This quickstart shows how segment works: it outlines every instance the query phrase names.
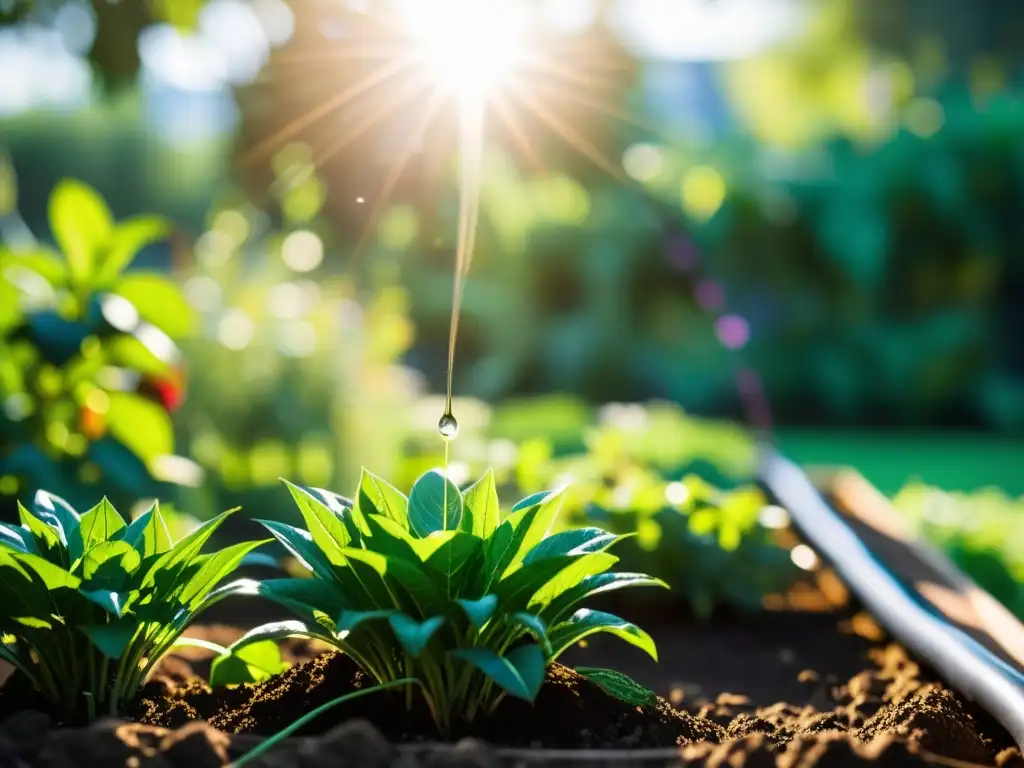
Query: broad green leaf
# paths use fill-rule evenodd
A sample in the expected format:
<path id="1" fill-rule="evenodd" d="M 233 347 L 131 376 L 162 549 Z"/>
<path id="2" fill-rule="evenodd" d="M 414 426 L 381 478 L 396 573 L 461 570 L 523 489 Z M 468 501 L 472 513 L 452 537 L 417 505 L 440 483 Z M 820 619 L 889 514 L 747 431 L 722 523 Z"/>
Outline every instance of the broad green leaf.
<path id="1" fill-rule="evenodd" d="M 462 522 L 462 529 L 484 539 L 490 536 L 499 525 L 500 507 L 493 470 L 488 470 L 488 472 L 463 493 L 464 509 L 464 516 Z"/>
<path id="2" fill-rule="evenodd" d="M 84 552 L 81 533 L 79 529 L 80 523 L 80 518 L 77 512 L 65 501 L 59 497 L 44 491 L 37 491 L 30 512 L 57 531 L 63 544 L 68 548 L 70 561 L 75 562 Z"/>
<path id="3" fill-rule="evenodd" d="M 618 562 L 618 558 L 606 552 L 597 552 L 576 557 L 573 562 L 559 572 L 539 589 L 535 592 L 530 601 L 530 607 L 536 606 L 541 609 L 551 603 L 551 601 L 578 585 L 586 578 L 607 571 Z M 526 564 L 523 568 L 529 568 L 531 564 Z"/>
<path id="4" fill-rule="evenodd" d="M 499 598 L 499 606 L 502 613 L 509 613 L 525 609 L 536 592 L 542 588 L 561 571 L 572 564 L 576 559 L 566 556 L 543 559 L 522 567 L 497 583 L 495 590 Z"/>
<path id="5" fill-rule="evenodd" d="M 137 569 L 141 561 L 139 553 L 126 542 L 114 540 L 97 543 L 87 551 L 81 562 L 81 571 L 83 579 L 118 587 L 127 586 L 129 575 Z"/>
<path id="6" fill-rule="evenodd" d="M 541 615 L 549 624 L 557 622 L 579 602 L 595 595 L 630 587 L 650 586 L 668 589 L 669 585 L 659 579 L 644 574 L 623 572 L 621 573 L 602 573 L 587 577 L 574 587 L 564 592 L 542 610 Z"/>
<path id="7" fill-rule="evenodd" d="M 525 612 L 516 612 L 509 617 L 509 621 L 513 624 L 517 624 L 527 629 L 538 642 L 547 657 L 550 657 L 552 650 L 545 623 L 537 616 L 533 614 Z"/>
<path id="8" fill-rule="evenodd" d="M 325 504 L 334 512 L 339 515 L 353 508 L 353 504 L 352 500 L 331 491 L 320 488 L 311 487 L 305 489 Z"/>
<path id="9" fill-rule="evenodd" d="M 529 550 L 523 561 L 526 564 L 545 557 L 561 555 L 580 554 L 603 551 L 617 541 L 620 537 L 597 528 L 579 528 L 559 532 L 545 538 Z"/>
<path id="10" fill-rule="evenodd" d="M 489 540 L 485 554 L 485 572 L 487 579 L 483 591 L 489 591 L 493 583 L 506 576 L 518 567 L 526 553 L 543 537 L 553 521 L 558 509 L 554 504 L 561 505 L 561 497 L 550 494 L 544 494 L 540 502 L 517 510 L 504 521 Z"/>
<path id="11" fill-rule="evenodd" d="M 181 586 L 181 592 L 175 596 L 176 600 L 194 611 L 208 592 L 212 591 L 224 577 L 233 572 L 245 556 L 253 550 L 269 542 L 269 540 L 243 542 L 224 548 L 210 555 L 196 573 Z"/>
<path id="12" fill-rule="evenodd" d="M 656 661 L 658 657 L 656 647 L 652 638 L 645 632 L 635 625 L 609 613 L 587 609 L 580 609 L 565 621 L 551 628 L 549 635 L 553 650 L 552 659 L 555 659 L 568 648 L 588 636 L 597 633 L 610 633 L 643 650 Z"/>
<path id="13" fill-rule="evenodd" d="M 50 226 L 55 240 L 67 259 L 71 279 L 78 285 L 89 285 L 94 275 L 101 251 L 108 246 L 113 230 L 113 219 L 105 202 L 93 189 L 76 180 L 64 179 L 55 188 L 49 200 L 49 214 Z"/>
<path id="14" fill-rule="evenodd" d="M 382 479 L 363 469 L 358 488 L 357 498 L 362 515 L 378 514 L 387 518 L 405 530 L 409 530 L 409 516 L 408 511 L 409 501 L 405 495 Z"/>
<path id="15" fill-rule="evenodd" d="M 552 491 L 542 491 L 533 494 L 519 501 L 512 507 L 511 512 L 518 512 L 540 504 L 551 495 Z"/>
<path id="16" fill-rule="evenodd" d="M 277 557 L 263 552 L 251 552 L 244 557 L 240 563 L 240 567 L 259 567 L 283 570 Z"/>
<path id="17" fill-rule="evenodd" d="M 21 565 L 15 558 L 15 554 L 7 550 L 0 549 L 0 604 L 0 608 L 6 613 L 20 613 L 28 615 L 38 612 L 40 606 L 34 603 L 37 589 L 28 570 Z"/>
<path id="18" fill-rule="evenodd" d="M 161 406 L 139 395 L 126 392 L 110 392 L 107 422 L 110 435 L 146 464 L 161 456 L 173 454 L 173 431 L 169 415 Z"/>
<path id="19" fill-rule="evenodd" d="M 383 609 L 379 610 L 343 610 L 336 623 L 339 632 L 352 632 L 359 626 L 365 622 L 387 619 L 397 612 L 392 609 Z"/>
<path id="20" fill-rule="evenodd" d="M 297 559 L 302 566 L 314 573 L 320 578 L 328 581 L 332 580 L 333 569 L 324 554 L 315 544 L 312 537 L 307 531 L 285 524 L 269 520 L 256 520 L 262 525 Z"/>
<path id="21" fill-rule="evenodd" d="M 170 234 L 171 228 L 169 222 L 156 216 L 137 216 L 117 224 L 112 234 L 110 245 L 106 250 L 105 257 L 100 262 L 95 281 L 96 285 L 105 287 L 115 280 L 132 261 L 143 247 L 164 239 Z M 169 329 L 163 328 L 167 333 L 174 335 Z"/>
<path id="22" fill-rule="evenodd" d="M 264 624 L 248 631 L 228 648 L 231 653 L 236 654 L 240 652 L 249 645 L 271 641 L 275 641 L 293 637 L 323 638 L 323 631 L 318 627 L 311 627 L 300 621 L 290 620 Z"/>
<path id="23" fill-rule="evenodd" d="M 132 545 L 144 558 L 165 553 L 174 545 L 157 501 L 149 509 L 133 521 L 121 535 L 121 539 Z"/>
<path id="24" fill-rule="evenodd" d="M 400 586 L 413 602 L 421 615 L 431 615 L 443 598 L 421 568 L 399 558 L 388 558 L 374 552 L 349 548 L 343 552 L 349 560 L 349 566 L 375 607 L 382 608 L 404 608 L 400 603 L 401 596 L 390 585 Z"/>
<path id="25" fill-rule="evenodd" d="M 455 601 L 462 607 L 470 622 L 477 631 L 481 631 L 492 617 L 498 604 L 498 597 L 494 594 L 490 594 L 476 600 L 465 599 L 461 598 Z"/>
<path id="26" fill-rule="evenodd" d="M 5 269 L 12 266 L 29 270 L 41 276 L 55 288 L 64 287 L 67 281 L 67 268 L 65 260 L 49 249 L 40 248 L 24 252 L 0 251 L 0 269 Z"/>
<path id="27" fill-rule="evenodd" d="M 137 623 L 130 618 L 126 617 L 115 622 L 102 625 L 87 625 L 79 628 L 89 639 L 97 649 L 110 658 L 116 660 L 120 658 L 138 629 Z"/>
<path id="28" fill-rule="evenodd" d="M 0 524 L 0 548 L 5 547 L 20 552 L 29 552 L 38 553 L 30 531 L 20 528 Z M 59 544 L 59 539 L 57 534 L 40 521 L 36 520 L 39 525 L 53 536 L 54 544 Z M 44 532 L 43 537 L 48 536 Z M 20 504 L 18 508 L 23 509 Z M 34 543 L 29 544 L 30 540 Z"/>
<path id="29" fill-rule="evenodd" d="M 528 507 L 520 512 L 523 516 L 517 527 L 516 536 L 515 554 L 509 566 L 514 567 L 539 543 L 547 537 L 564 501 L 565 496 L 564 492 L 549 493 L 544 500 L 535 506 Z"/>
<path id="30" fill-rule="evenodd" d="M 494 584 L 498 582 L 512 556 L 508 553 L 514 547 L 515 529 L 510 521 L 505 520 L 485 542 L 484 563 L 476 585 L 478 592 L 488 592 Z"/>
<path id="31" fill-rule="evenodd" d="M 342 521 L 322 502 L 306 491 L 288 482 L 284 481 L 306 523 L 307 528 L 314 542 L 329 562 L 334 565 L 341 565 L 345 562 L 341 552 L 352 543 L 351 537 Z"/>
<path id="32" fill-rule="evenodd" d="M 33 616 L 13 616 L 11 620 L 27 628 L 35 629 L 52 630 L 53 628 L 51 623 L 43 619 Z"/>
<path id="33" fill-rule="evenodd" d="M 345 606 L 344 594 L 335 584 L 318 579 L 304 578 L 263 579 L 259 584 L 259 594 L 264 597 L 310 619 L 318 609 L 335 618 Z"/>
<path id="34" fill-rule="evenodd" d="M 494 651 L 481 648 L 456 650 L 451 654 L 473 665 L 510 694 L 530 702 L 534 701 L 543 683 L 546 670 L 544 655 L 539 646 L 528 644 L 511 651 L 506 657 L 498 656 Z"/>
<path id="35" fill-rule="evenodd" d="M 227 584 L 220 586 L 205 596 L 198 607 L 191 615 L 196 615 L 225 598 L 232 596 L 255 596 L 259 594 L 259 582 L 252 579 L 238 579 Z"/>
<path id="36" fill-rule="evenodd" d="M 427 566 L 437 572 L 441 579 L 446 596 L 453 597 L 463 592 L 463 586 L 472 572 L 478 569 L 483 557 L 483 543 L 481 539 L 471 534 L 459 531 L 427 558 Z"/>
<path id="37" fill-rule="evenodd" d="M 101 502 L 81 516 L 80 527 L 84 546 L 86 551 L 97 544 L 109 541 L 126 526 L 120 515 L 105 496 Z"/>
<path id="38" fill-rule="evenodd" d="M 389 618 L 389 622 L 397 638 L 406 652 L 415 657 L 421 654 L 433 636 L 444 623 L 444 618 L 440 616 L 431 617 L 422 622 L 417 621 L 402 613 L 394 613 Z"/>
<path id="39" fill-rule="evenodd" d="M 142 581 L 142 587 L 152 587 L 155 583 L 157 575 L 164 571 L 172 571 L 179 566 L 184 567 L 195 560 L 204 545 L 235 509 L 221 514 L 203 523 L 157 559 Z"/>
<path id="40" fill-rule="evenodd" d="M 364 534 L 368 532 L 364 523 L 362 514 L 355 508 L 351 500 L 333 492 L 318 488 L 307 488 L 305 490 L 329 508 L 344 525 L 352 542 L 359 541 Z"/>
<path id="41" fill-rule="evenodd" d="M 416 538 L 412 533 L 408 537 L 408 542 L 416 554 L 418 560 L 424 562 L 430 559 L 437 551 L 450 542 L 456 537 L 460 535 L 465 536 L 469 535 L 457 530 L 449 530 L 445 531 L 435 531 L 423 538 Z"/>
<path id="42" fill-rule="evenodd" d="M 172 360 L 159 355 L 138 337 L 133 335 L 119 335 L 105 342 L 104 349 L 109 363 L 116 367 L 126 369 L 142 375 L 160 377 L 167 375 L 171 370 Z"/>
<path id="43" fill-rule="evenodd" d="M 160 274 L 134 272 L 122 277 L 115 285 L 114 292 L 132 303 L 137 310 L 141 319 L 155 326 L 172 338 L 179 338 L 191 335 L 195 330 L 196 323 L 193 310 L 177 284 Z"/>
<path id="44" fill-rule="evenodd" d="M 280 648 L 274 640 L 267 639 L 250 643 L 243 647 L 231 650 L 228 654 L 216 657 L 211 664 L 209 683 L 212 688 L 223 686 L 257 682 L 268 678 L 283 671 L 286 667 L 281 655 Z"/>
<path id="45" fill-rule="evenodd" d="M 438 470 L 431 470 L 420 477 L 414 484 L 409 497 L 409 524 L 412 531 L 422 538 L 433 532 L 459 530 L 463 512 L 463 500 L 458 488 Z"/>
<path id="46" fill-rule="evenodd" d="M 98 605 L 108 612 L 118 617 L 121 617 L 124 609 L 124 601 L 122 596 L 116 592 L 107 590 L 78 590 L 82 596 Z"/>
<path id="47" fill-rule="evenodd" d="M 29 571 L 35 574 L 41 580 L 48 590 L 54 590 L 63 587 L 75 590 L 82 584 L 80 579 L 61 567 L 51 563 L 38 555 L 26 553 L 16 553 L 11 556 Z"/>
<path id="48" fill-rule="evenodd" d="M 657 702 L 657 696 L 653 692 L 626 675 L 611 669 L 588 667 L 576 667 L 576 672 L 596 684 L 611 696 L 631 706 L 654 706 Z"/>
<path id="49" fill-rule="evenodd" d="M 363 517 L 370 537 L 362 540 L 363 546 L 387 556 L 418 563 L 426 559 L 434 550 L 434 536 L 423 539 L 416 539 L 413 535 L 390 519 L 378 514 L 370 514 Z M 443 540 L 439 539 L 436 543 L 439 547 Z"/>

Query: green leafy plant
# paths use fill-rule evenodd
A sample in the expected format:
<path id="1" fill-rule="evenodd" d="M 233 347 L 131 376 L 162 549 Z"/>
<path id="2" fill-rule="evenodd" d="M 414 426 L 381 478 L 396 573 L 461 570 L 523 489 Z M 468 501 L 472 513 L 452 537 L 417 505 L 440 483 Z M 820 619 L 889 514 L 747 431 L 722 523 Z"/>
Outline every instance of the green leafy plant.
<path id="1" fill-rule="evenodd" d="M 174 451 L 170 414 L 183 398 L 184 376 L 176 341 L 194 331 L 194 315 L 175 283 L 157 272 L 128 270 L 141 248 L 167 238 L 171 225 L 155 215 L 116 221 L 101 196 L 83 183 L 66 178 L 55 187 L 49 201 L 49 223 L 58 251 L 30 241 L 0 245 L 0 404 L 0 492 L 13 502 L 15 495 L 45 488 L 81 505 L 97 495 L 91 487 L 102 481 L 118 502 L 153 494 L 153 479 L 161 475 L 159 462 Z"/>
<path id="2" fill-rule="evenodd" d="M 646 570 L 665 580 L 689 605 L 696 617 L 707 620 L 716 607 L 724 606 L 749 614 L 762 610 L 765 596 L 786 592 L 799 577 L 801 572 L 792 562 L 789 549 L 779 541 L 774 530 L 760 520 L 768 501 L 760 490 L 752 486 L 723 491 L 695 476 L 687 476 L 681 481 L 671 482 L 650 478 L 650 485 L 637 484 L 631 494 L 618 494 L 615 488 L 600 492 L 579 513 L 588 524 L 599 524 L 614 532 L 636 531 L 638 535 L 624 543 L 621 555 L 625 566 L 642 563 Z"/>
<path id="3" fill-rule="evenodd" d="M 216 587 L 253 550 L 265 542 L 243 542 L 209 554 L 201 554 L 202 547 L 231 512 L 216 516 L 176 543 L 171 539 L 157 503 L 127 526 L 107 498 L 81 515 L 61 498 L 40 491 L 29 509 L 19 504 L 20 526 L 0 524 L 0 656 L 25 676 L 61 716 L 70 720 L 90 720 L 99 714 L 117 715 L 124 712 L 160 658 L 174 645 L 190 622 L 203 610 L 228 595 L 252 589 L 248 579 Z"/>
<path id="4" fill-rule="evenodd" d="M 539 492 L 517 503 L 502 522 L 493 474 L 489 473 L 463 493 L 440 472 L 432 469 L 415 482 L 408 497 L 379 478 L 364 472 L 355 502 L 322 490 L 307 490 L 287 484 L 309 530 L 267 520 L 261 522 L 316 578 L 269 579 L 258 584 L 257 593 L 294 611 L 301 619 L 265 625 L 250 632 L 233 646 L 235 653 L 250 643 L 293 635 L 321 639 L 350 656 L 368 675 L 381 684 L 404 676 L 419 679 L 424 698 L 440 730 L 447 733 L 454 720 L 470 721 L 480 713 L 491 713 L 507 694 L 533 702 L 544 680 L 546 668 L 567 649 L 592 633 L 609 632 L 657 657 L 654 642 L 642 629 L 615 615 L 580 607 L 582 602 L 596 594 L 627 587 L 667 585 L 642 573 L 610 573 L 618 558 L 606 551 L 623 537 L 590 527 L 549 534 L 564 497 L 560 492 Z M 407 702 L 411 707 L 414 690 L 407 688 Z"/>
<path id="5" fill-rule="evenodd" d="M 1024 497 L 1014 498 L 995 488 L 987 488 L 970 493 L 948 492 L 917 482 L 905 485 L 892 499 L 893 506 L 905 517 L 917 533 L 944 551 L 963 571 L 1016 615 L 1024 619 L 1024 534 L 1020 522 L 1024 509 Z"/>

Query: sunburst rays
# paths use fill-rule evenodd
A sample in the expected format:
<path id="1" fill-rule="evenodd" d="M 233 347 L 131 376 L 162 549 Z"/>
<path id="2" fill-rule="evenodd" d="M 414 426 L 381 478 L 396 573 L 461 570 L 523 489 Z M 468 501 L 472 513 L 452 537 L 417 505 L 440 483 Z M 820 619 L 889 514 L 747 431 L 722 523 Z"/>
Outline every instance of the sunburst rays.
<path id="1" fill-rule="evenodd" d="M 244 164 L 259 160 L 326 122 L 338 120 L 339 134 L 314 147 L 316 166 L 320 166 L 364 136 L 384 126 L 403 110 L 417 110 L 418 116 L 403 129 L 407 132 L 378 190 L 352 257 L 355 261 L 363 251 L 391 195 L 421 143 L 441 120 L 455 118 L 459 167 L 459 211 L 449 343 L 446 412 L 451 413 L 452 373 L 464 283 L 473 257 L 479 216 L 486 120 L 493 120 L 510 140 L 510 150 L 537 172 L 547 169 L 529 129 L 536 123 L 571 147 L 573 151 L 620 182 L 629 182 L 617 163 L 603 153 L 566 115 L 571 111 L 634 123 L 603 96 L 629 68 L 592 40 L 555 42 L 525 26 L 514 39 L 510 36 L 513 17 L 494 15 L 495 4 L 484 13 L 470 0 L 414 0 L 415 15 L 401 14 L 401 3 L 394 1 L 359 19 L 368 33 L 363 39 L 347 36 L 327 46 L 280 52 L 274 59 L 280 71 L 299 82 L 304 67 L 315 69 L 317 78 L 329 83 L 332 71 L 359 68 L 359 77 L 257 143 L 241 156 Z M 535 10 L 531 0 L 501 0 L 508 9 Z M 469 15 L 443 17 L 429 15 L 444 9 Z"/>

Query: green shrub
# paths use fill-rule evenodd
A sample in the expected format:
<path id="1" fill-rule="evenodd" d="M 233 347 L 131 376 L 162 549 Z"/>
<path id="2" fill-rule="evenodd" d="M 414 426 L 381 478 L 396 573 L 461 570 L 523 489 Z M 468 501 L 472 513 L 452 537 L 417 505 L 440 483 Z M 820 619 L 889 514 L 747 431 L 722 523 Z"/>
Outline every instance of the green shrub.
<path id="1" fill-rule="evenodd" d="M 247 589 L 251 582 L 241 580 L 216 589 L 218 583 L 238 566 L 246 555 L 264 542 L 243 542 L 208 555 L 199 552 L 230 512 L 208 521 L 176 543 L 171 539 L 157 503 L 127 526 L 107 499 L 81 515 L 62 499 L 41 491 L 29 510 L 19 504 L 21 526 L 0 524 L 0 658 L 11 663 L 47 698 L 56 712 L 68 720 L 91 720 L 99 714 L 120 715 L 132 701 L 151 670 L 200 612 L 225 596 Z"/>
<path id="2" fill-rule="evenodd" d="M 892 498 L 893 505 L 909 522 L 920 535 L 947 553 L 957 566 L 1016 615 L 1024 620 L 1024 530 L 1020 523 L 1024 510 L 1024 498 L 1012 498 L 999 489 L 991 488 L 969 493 L 950 493 L 919 483 L 909 483 Z"/>
<path id="3" fill-rule="evenodd" d="M 170 414 L 184 397 L 184 376 L 176 341 L 193 333 L 196 319 L 175 282 L 158 272 L 129 269 L 142 248 L 167 239 L 171 231 L 170 223 L 156 216 L 138 216 L 117 222 L 101 196 L 83 183 L 65 178 L 54 188 L 49 203 L 49 224 L 59 252 L 33 242 L 0 244 L 0 419 L 0 519 L 13 519 L 16 496 L 45 488 L 79 505 L 96 498 L 95 486 L 102 482 L 116 502 L 155 494 L 157 479 L 175 480 L 162 463 L 175 450 Z"/>
<path id="4" fill-rule="evenodd" d="M 547 666 L 578 641 L 598 631 L 614 634 L 657 658 L 653 640 L 638 627 L 614 615 L 579 607 L 589 596 L 625 587 L 667 585 L 645 574 L 609 572 L 618 559 L 606 551 L 622 538 L 591 527 L 549 534 L 564 497 L 559 493 L 537 493 L 517 503 L 503 522 L 499 520 L 499 501 L 491 472 L 463 493 L 435 469 L 418 478 L 408 497 L 372 474 L 364 473 L 354 503 L 328 492 L 288 486 L 309 530 L 270 521 L 260 521 L 316 578 L 269 579 L 259 584 L 258 593 L 294 611 L 302 619 L 257 627 L 234 646 L 235 651 L 250 643 L 293 635 L 322 639 L 348 655 L 378 683 L 405 677 L 418 679 L 426 702 L 441 732 L 447 732 L 454 720 L 470 721 L 478 714 L 492 712 L 507 693 L 532 702 L 542 685 Z"/>
<path id="5" fill-rule="evenodd" d="M 617 504 L 614 491 L 597 494 L 595 503 L 589 503 L 584 510 L 584 519 L 615 532 L 636 531 L 638 535 L 625 542 L 620 554 L 626 566 L 643 563 L 646 570 L 667 582 L 689 605 L 699 619 L 708 619 L 715 608 L 722 606 L 747 613 L 759 612 L 767 595 L 787 592 L 801 572 L 792 562 L 789 551 L 775 540 L 773 530 L 761 523 L 761 513 L 768 501 L 759 489 L 749 486 L 723 491 L 695 476 L 689 476 L 680 481 L 670 483 L 654 478 L 646 489 Z"/>

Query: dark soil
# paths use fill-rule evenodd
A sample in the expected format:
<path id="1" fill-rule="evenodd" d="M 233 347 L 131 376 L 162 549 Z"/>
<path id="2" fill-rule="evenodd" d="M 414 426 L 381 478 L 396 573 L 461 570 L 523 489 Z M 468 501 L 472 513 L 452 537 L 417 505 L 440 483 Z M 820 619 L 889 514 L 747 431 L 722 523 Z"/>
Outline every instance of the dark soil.
<path id="1" fill-rule="evenodd" d="M 436 746 L 437 736 L 425 711 L 404 712 L 404 701 L 388 694 L 370 696 L 328 712 L 307 729 L 307 735 L 271 752 L 257 764 L 265 766 L 460 766 L 577 765 L 672 765 L 816 767 L 866 765 L 1024 766 L 1008 735 L 990 718 L 937 681 L 932 672 L 916 663 L 866 615 L 853 609 L 769 612 L 753 617 L 722 615 L 704 624 L 682 617 L 671 626 L 636 611 L 666 615 L 665 605 L 645 610 L 641 604 L 630 613 L 654 634 L 662 657 L 658 665 L 612 639 L 601 638 L 571 653 L 565 661 L 618 667 L 664 696 L 656 707 L 638 709 L 618 703 L 567 667 L 555 665 L 535 706 L 508 699 L 494 718 L 460 729 L 457 744 Z M 261 685 L 211 691 L 193 672 L 205 674 L 209 663 L 194 648 L 167 662 L 139 701 L 135 724 L 106 722 L 84 729 L 58 729 L 47 735 L 48 717 L 25 710 L 0 725 L 0 766 L 109 766 L 202 768 L 223 765 L 319 704 L 367 684 L 348 659 L 304 643 L 287 643 L 285 652 L 297 665 Z M 650 749 L 647 760 L 602 752 L 575 756 L 521 748 Z M 0 716 L 27 706 L 17 676 L 0 690 Z M 230 642 L 241 630 L 217 625 L 195 628 L 191 634 L 222 643 Z"/>
<path id="2" fill-rule="evenodd" d="M 891 766 L 923 765 L 1024 767 L 1024 761 L 1007 733 L 986 714 L 941 683 L 933 671 L 919 664 L 851 601 L 844 586 L 826 569 L 787 595 L 768 602 L 771 609 L 753 617 L 721 613 L 705 624 L 692 618 L 676 603 L 650 600 L 594 606 L 622 613 L 651 631 L 660 650 L 659 664 L 613 638 L 599 637 L 562 658 L 567 663 L 614 667 L 632 676 L 663 697 L 654 707 L 633 708 L 612 699 L 567 666 L 555 665 L 534 707 L 508 698 L 494 717 L 459 727 L 451 744 L 441 744 L 425 709 L 405 710 L 404 699 L 383 692 L 331 710 L 308 727 L 303 737 L 289 740 L 252 765 L 373 768 L 484 768 L 492 766 L 683 765 L 802 768 L 856 765 Z M 210 652 L 189 648 L 166 660 L 137 703 L 133 723 L 106 721 L 87 728 L 55 728 L 16 674 L 0 688 L 0 767 L 209 768 L 226 764 L 318 705 L 369 684 L 347 658 L 297 640 L 283 646 L 292 669 L 259 685 L 212 691 L 204 683 Z M 192 627 L 188 633 L 227 646 L 252 624 L 284 618 L 265 605 L 227 600 L 204 618 L 227 623 Z"/>

